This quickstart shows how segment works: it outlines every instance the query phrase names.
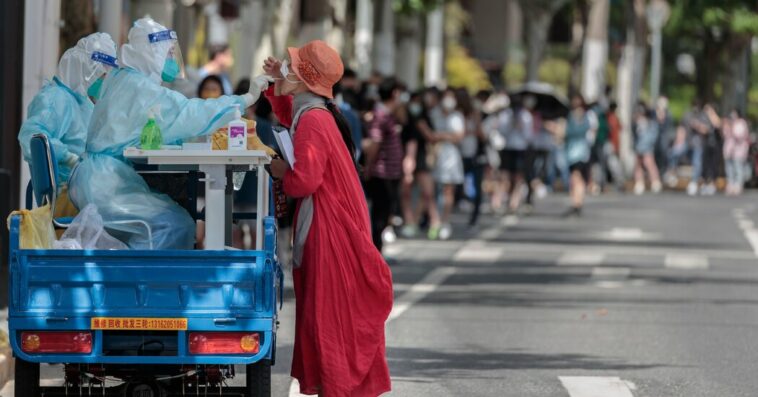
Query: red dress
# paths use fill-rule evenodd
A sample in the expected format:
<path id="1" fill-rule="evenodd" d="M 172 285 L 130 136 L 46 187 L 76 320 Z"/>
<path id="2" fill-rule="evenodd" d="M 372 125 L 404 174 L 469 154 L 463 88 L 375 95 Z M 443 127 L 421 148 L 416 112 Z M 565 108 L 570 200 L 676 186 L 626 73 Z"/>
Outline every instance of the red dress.
<path id="1" fill-rule="evenodd" d="M 296 331 L 291 375 L 299 380 L 302 394 L 316 394 L 327 397 L 374 397 L 391 390 L 391 384 L 385 354 L 385 322 L 392 308 L 393 295 L 391 273 L 383 258 L 373 245 L 367 207 L 357 173 L 332 115 L 324 109 L 311 109 L 301 116 L 294 135 L 295 168 L 287 172 L 283 179 L 283 188 L 288 197 L 301 198 L 312 195 L 314 207 L 313 221 L 304 247 L 302 266 L 293 270 L 294 287 L 296 299 Z M 274 96 L 270 88 L 266 93 L 280 122 L 287 127 L 292 124 L 292 96 Z"/>

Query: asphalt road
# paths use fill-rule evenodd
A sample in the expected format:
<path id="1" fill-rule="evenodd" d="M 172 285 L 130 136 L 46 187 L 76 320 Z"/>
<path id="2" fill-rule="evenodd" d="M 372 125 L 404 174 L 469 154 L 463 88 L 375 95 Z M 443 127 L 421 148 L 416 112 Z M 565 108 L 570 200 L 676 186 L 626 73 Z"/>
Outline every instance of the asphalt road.
<path id="1" fill-rule="evenodd" d="M 758 195 L 752 194 L 742 198 L 706 197 L 691 198 L 678 194 L 639 197 L 612 195 L 590 199 L 582 219 L 561 219 L 566 199 L 558 196 L 538 203 L 532 215 L 519 217 L 484 216 L 479 229 L 457 230 L 452 241 L 402 240 L 389 246 L 388 253 L 399 262 L 392 267 L 396 293 L 395 309 L 387 326 L 387 350 L 393 381 L 393 396 L 568 396 L 573 397 L 758 396 L 758 214 Z M 273 396 L 296 396 L 288 374 L 292 349 L 294 304 L 291 293 L 283 308 Z M 45 369 L 46 378 L 58 377 L 53 369 Z"/>

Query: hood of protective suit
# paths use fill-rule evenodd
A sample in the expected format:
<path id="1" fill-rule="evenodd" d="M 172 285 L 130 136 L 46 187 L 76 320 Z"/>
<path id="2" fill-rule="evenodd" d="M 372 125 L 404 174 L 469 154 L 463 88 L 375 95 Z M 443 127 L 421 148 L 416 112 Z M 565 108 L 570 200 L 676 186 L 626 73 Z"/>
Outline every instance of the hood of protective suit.
<path id="1" fill-rule="evenodd" d="M 59 62 L 57 75 L 63 84 L 81 95 L 86 96 L 88 88 L 100 77 L 108 71 L 108 65 L 103 62 L 102 55 L 115 59 L 117 56 L 116 46 L 111 37 L 106 33 L 97 32 L 89 35 L 79 40 L 75 46 L 69 49 L 64 53 Z"/>
<path id="2" fill-rule="evenodd" d="M 151 44 L 148 35 L 169 29 L 150 18 L 146 17 L 133 22 L 134 23 L 128 34 L 128 42 L 122 45 L 121 50 L 121 56 L 119 60 L 121 66 L 130 67 L 143 73 L 155 82 L 160 84 L 163 67 L 170 49 L 174 44 L 170 41 L 162 41 Z"/>

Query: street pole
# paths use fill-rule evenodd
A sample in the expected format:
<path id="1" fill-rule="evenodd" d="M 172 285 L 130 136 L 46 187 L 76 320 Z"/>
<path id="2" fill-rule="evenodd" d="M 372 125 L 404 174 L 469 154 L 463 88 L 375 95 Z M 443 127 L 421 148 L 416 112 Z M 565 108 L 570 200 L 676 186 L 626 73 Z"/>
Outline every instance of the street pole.
<path id="1" fill-rule="evenodd" d="M 424 82 L 426 87 L 437 86 L 442 83 L 443 75 L 443 67 L 444 17 L 443 7 L 439 6 L 438 8 L 428 14 L 427 19 L 427 28 L 424 71 Z"/>
<path id="2" fill-rule="evenodd" d="M 651 104 L 654 106 L 660 95 L 661 74 L 662 42 L 662 31 L 659 29 L 653 31 L 652 36 L 652 45 L 651 68 L 650 88 Z"/>
<path id="3" fill-rule="evenodd" d="M 123 6 L 122 0 L 100 0 L 98 30 L 109 34 L 118 47 L 121 43 L 121 29 Z"/>
<path id="4" fill-rule="evenodd" d="M 356 69 L 359 78 L 364 79 L 370 77 L 372 65 L 371 62 L 373 35 L 373 2 L 370 0 L 358 0 L 357 5 L 356 18 L 355 45 L 354 49 L 355 53 Z"/>
<path id="5" fill-rule="evenodd" d="M 650 89 L 651 105 L 654 106 L 660 94 L 660 90 L 662 67 L 662 30 L 666 23 L 670 15 L 670 7 L 666 0 L 653 0 L 647 8 L 647 21 L 652 33 L 651 75 L 650 80 Z"/>

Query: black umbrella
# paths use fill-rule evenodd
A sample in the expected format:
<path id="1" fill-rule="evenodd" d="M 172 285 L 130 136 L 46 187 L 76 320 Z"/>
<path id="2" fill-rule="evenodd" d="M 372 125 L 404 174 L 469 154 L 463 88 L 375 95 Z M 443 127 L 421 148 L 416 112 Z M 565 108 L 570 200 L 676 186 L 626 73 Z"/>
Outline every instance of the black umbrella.
<path id="1" fill-rule="evenodd" d="M 535 82 L 531 82 L 509 92 L 509 96 L 515 101 L 522 101 L 525 97 L 530 95 L 536 98 L 536 102 L 535 110 L 541 114 L 544 119 L 553 119 L 565 117 L 569 114 L 569 103 L 567 99 L 556 91 L 552 85 L 545 83 Z"/>

